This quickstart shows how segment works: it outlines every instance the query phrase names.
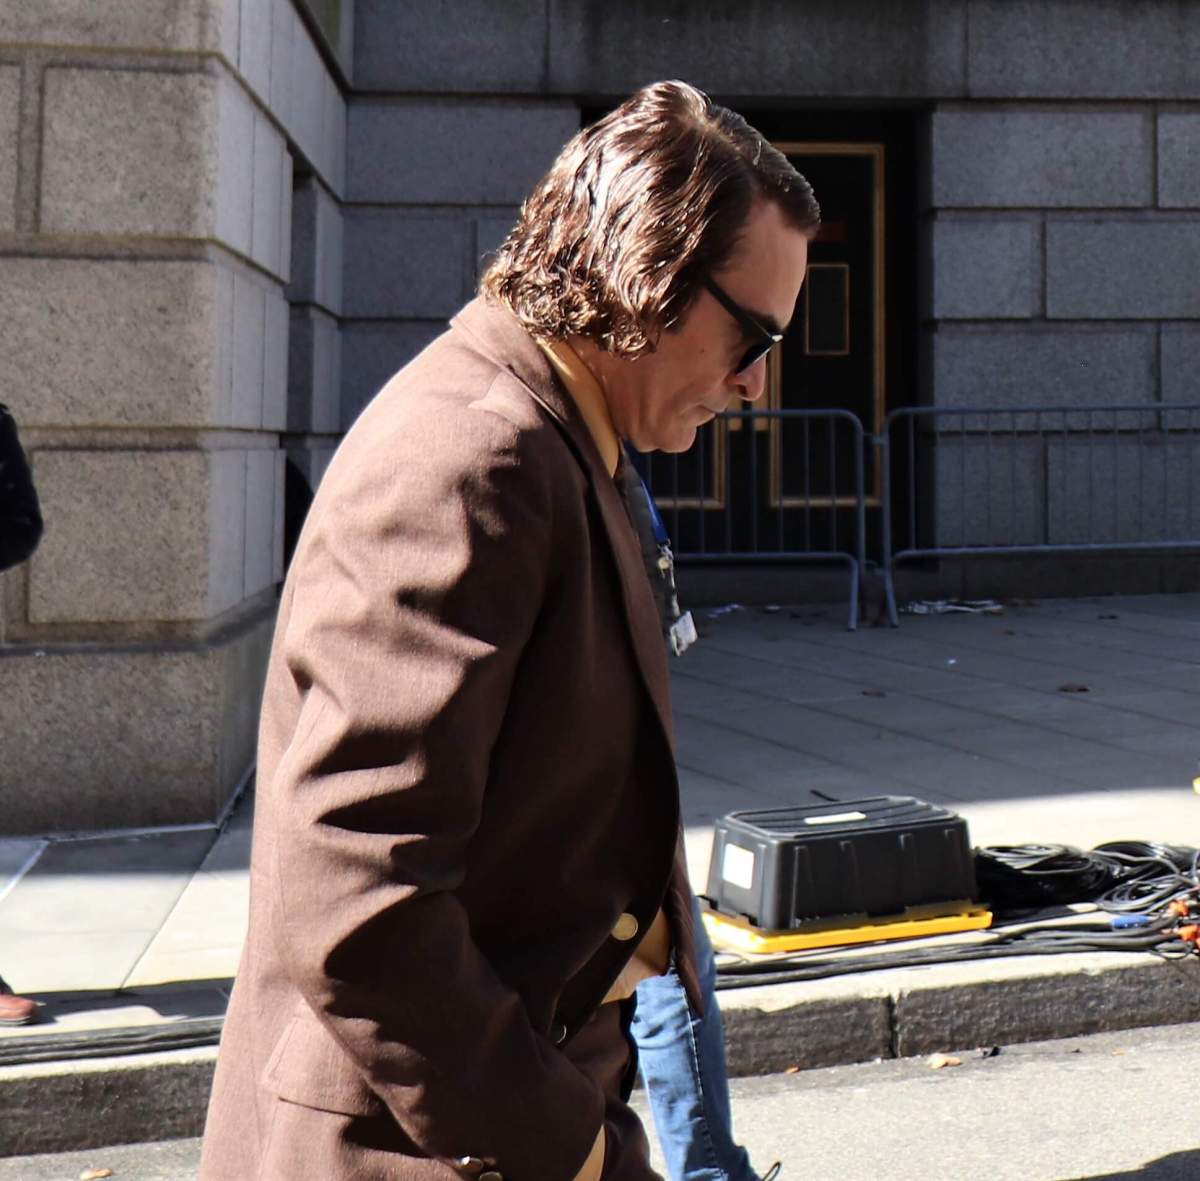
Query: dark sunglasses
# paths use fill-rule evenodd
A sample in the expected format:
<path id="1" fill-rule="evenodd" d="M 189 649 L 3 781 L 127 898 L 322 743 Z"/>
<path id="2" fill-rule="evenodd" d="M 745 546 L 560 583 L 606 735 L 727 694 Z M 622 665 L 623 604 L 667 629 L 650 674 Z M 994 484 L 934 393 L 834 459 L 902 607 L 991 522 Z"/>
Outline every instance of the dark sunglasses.
<path id="1" fill-rule="evenodd" d="M 704 287 L 738 323 L 749 336 L 760 338 L 750 346 L 737 363 L 734 372 L 739 374 L 748 369 L 783 340 L 783 333 L 772 331 L 730 297 L 712 278 L 705 274 L 700 278 Z"/>

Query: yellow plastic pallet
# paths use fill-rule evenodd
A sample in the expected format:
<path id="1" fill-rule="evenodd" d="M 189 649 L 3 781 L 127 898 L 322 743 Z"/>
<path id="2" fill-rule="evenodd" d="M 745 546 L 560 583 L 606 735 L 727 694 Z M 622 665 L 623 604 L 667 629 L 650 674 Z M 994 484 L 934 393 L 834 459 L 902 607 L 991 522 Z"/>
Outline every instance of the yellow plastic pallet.
<path id="1" fill-rule="evenodd" d="M 754 927 L 746 919 L 730 917 L 713 911 L 703 912 L 702 918 L 713 942 L 718 948 L 747 953 L 766 954 L 797 951 L 889 940 L 914 938 L 985 929 L 992 924 L 992 912 L 984 908 L 972 908 L 963 912 L 935 917 L 883 919 L 851 928 L 772 931 Z"/>

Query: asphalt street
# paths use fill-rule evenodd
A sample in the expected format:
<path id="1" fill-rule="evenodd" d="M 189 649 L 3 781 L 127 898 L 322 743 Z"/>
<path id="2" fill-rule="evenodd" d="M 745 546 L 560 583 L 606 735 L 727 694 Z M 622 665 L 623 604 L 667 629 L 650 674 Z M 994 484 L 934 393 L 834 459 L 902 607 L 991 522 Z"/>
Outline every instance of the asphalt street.
<path id="1" fill-rule="evenodd" d="M 947 1177 L 975 1181 L 1190 1181 L 1200 1175 L 1200 1126 L 1194 1118 L 1195 1065 L 1200 1056 L 1200 1025 L 1184 1025 L 1001 1048 L 999 1054 L 960 1053 L 961 1064 L 933 1069 L 927 1059 L 905 1059 L 734 1081 L 732 1088 L 736 1129 L 762 1170 L 776 1158 L 785 1162 L 781 1181 L 931 1181 Z M 195 1177 L 200 1142 L 188 1140 L 0 1160 L 0 1181 L 76 1181 L 87 1168 L 111 1168 L 114 1181 L 184 1181 Z"/>
<path id="2" fill-rule="evenodd" d="M 784 1160 L 783 1181 L 940 1181 L 947 1178 L 980 1181 L 1192 1181 L 1200 1175 L 1200 1126 L 1194 1118 L 1195 1066 L 1200 1045 L 1200 1025 L 1186 1025 L 1000 1048 L 996 1057 L 960 1052 L 961 1065 L 932 1069 L 928 1058 L 905 1059 L 743 1080 L 735 1083 L 734 1115 L 737 1132 L 763 1170 L 774 1159 Z"/>

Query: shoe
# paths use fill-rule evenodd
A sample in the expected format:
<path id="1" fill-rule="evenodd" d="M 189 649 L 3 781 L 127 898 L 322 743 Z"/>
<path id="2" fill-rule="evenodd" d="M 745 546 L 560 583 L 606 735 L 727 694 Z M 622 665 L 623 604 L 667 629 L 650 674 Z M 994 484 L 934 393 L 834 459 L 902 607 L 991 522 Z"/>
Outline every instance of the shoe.
<path id="1" fill-rule="evenodd" d="M 39 1006 L 35 1001 L 3 991 L 0 995 L 0 1025 L 7 1025 L 14 1026 L 32 1023 L 36 1018 Z"/>
<path id="2" fill-rule="evenodd" d="M 773 1164 L 763 1176 L 762 1181 L 776 1181 L 780 1174 L 782 1169 L 782 1163 L 777 1161 Z"/>

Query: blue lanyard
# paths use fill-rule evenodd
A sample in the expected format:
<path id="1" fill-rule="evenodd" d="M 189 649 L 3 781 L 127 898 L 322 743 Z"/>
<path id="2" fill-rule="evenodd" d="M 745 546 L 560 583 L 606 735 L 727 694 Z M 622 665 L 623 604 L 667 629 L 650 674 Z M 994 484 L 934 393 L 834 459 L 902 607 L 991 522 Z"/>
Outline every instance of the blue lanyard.
<path id="1" fill-rule="evenodd" d="M 670 539 L 653 496 L 639 472 L 638 477 L 646 500 L 650 516 L 652 528 L 656 543 L 661 546 L 670 544 Z"/>

